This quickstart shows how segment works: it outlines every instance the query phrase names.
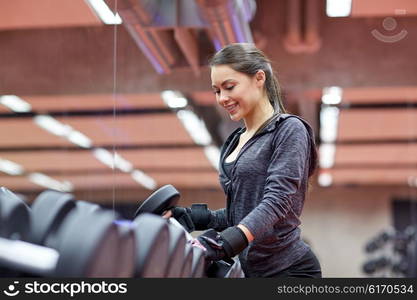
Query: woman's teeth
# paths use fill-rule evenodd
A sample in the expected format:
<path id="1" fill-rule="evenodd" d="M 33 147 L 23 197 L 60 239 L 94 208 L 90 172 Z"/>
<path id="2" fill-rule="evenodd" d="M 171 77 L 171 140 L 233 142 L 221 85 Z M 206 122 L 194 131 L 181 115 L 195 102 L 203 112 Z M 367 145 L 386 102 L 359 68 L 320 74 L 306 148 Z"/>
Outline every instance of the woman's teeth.
<path id="1" fill-rule="evenodd" d="M 237 106 L 237 104 L 232 104 L 234 105 L 229 105 L 225 107 L 228 112 L 230 112 L 234 110 Z"/>

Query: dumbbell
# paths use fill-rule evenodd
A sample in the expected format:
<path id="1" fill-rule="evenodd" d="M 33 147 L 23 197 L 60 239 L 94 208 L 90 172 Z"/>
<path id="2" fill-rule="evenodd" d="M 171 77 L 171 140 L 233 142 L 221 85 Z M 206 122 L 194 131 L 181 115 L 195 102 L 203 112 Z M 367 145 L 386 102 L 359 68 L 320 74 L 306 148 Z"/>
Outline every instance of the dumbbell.
<path id="1" fill-rule="evenodd" d="M 170 236 L 167 222 L 162 217 L 147 213 L 142 213 L 135 218 L 132 223 L 131 226 L 134 233 L 137 250 L 135 261 L 134 277 L 155 278 L 161 278 L 165 277 L 169 259 L 169 248 Z"/>
<path id="2" fill-rule="evenodd" d="M 108 264 L 109 258 L 114 258 L 117 253 L 117 247 L 118 237 L 117 226 L 114 222 L 114 217 L 112 213 L 107 211 L 101 211 L 94 214 L 84 214 L 75 212 L 69 216 L 67 218 L 61 229 L 62 238 L 58 248 L 55 249 L 23 241 L 0 238 L 0 266 L 38 276 L 55 277 L 115 277 L 114 267 Z"/>
<path id="3" fill-rule="evenodd" d="M 59 230 L 65 219 L 76 207 L 76 202 L 74 197 L 72 194 L 60 192 L 52 190 L 47 190 L 38 195 L 38 196 L 31 205 L 30 217 L 31 215 L 30 230 L 28 241 L 35 244 L 56 248 L 59 242 Z"/>
<path id="4" fill-rule="evenodd" d="M 0 237 L 8 239 L 19 240 L 21 239 L 26 240 L 29 233 L 29 208 L 25 201 L 4 187 L 0 187 Z M 24 275 L 16 270 L 11 270 L 7 268 L 2 268 L 0 265 L 0 277 L 18 277 Z"/>
<path id="5" fill-rule="evenodd" d="M 119 255 L 115 259 L 116 267 L 118 271 L 115 277 L 124 278 L 132 277 L 134 273 L 135 265 L 136 254 L 137 252 L 135 239 L 133 231 L 131 227 L 130 221 L 120 220 L 116 220 L 115 223 L 118 227 L 119 238 L 118 247 L 118 251 Z"/>
<path id="6" fill-rule="evenodd" d="M 146 212 L 147 213 L 151 213 L 160 216 L 166 211 L 176 206 L 180 198 L 180 193 L 171 185 L 165 185 L 158 189 L 145 200 L 141 204 L 136 211 L 134 215 L 135 217 Z M 176 271 L 180 273 L 179 277 L 201 277 L 204 272 L 204 257 L 203 252 L 199 249 L 190 248 L 183 245 L 183 255 L 177 252 L 170 251 L 168 255 L 171 261 L 168 267 L 169 268 L 173 265 L 183 265 Z M 186 243 L 193 239 L 189 233 L 173 218 L 166 221 L 169 225 L 180 229 L 185 236 Z M 172 246 L 170 249 L 178 249 L 178 244 L 177 247 Z"/>
<path id="7" fill-rule="evenodd" d="M 5 187 L 0 187 L 0 237 L 11 239 L 17 239 L 26 240 L 28 236 L 29 230 L 29 208 L 25 202 Z"/>
<path id="8" fill-rule="evenodd" d="M 241 267 L 241 265 L 239 259 L 233 259 L 232 258 L 233 262 L 228 272 L 225 276 L 227 278 L 245 278 L 245 275 Z"/>
<path id="9" fill-rule="evenodd" d="M 150 213 L 158 215 L 162 215 L 166 211 L 171 209 L 176 206 L 180 198 L 180 193 L 176 190 L 174 186 L 170 185 L 164 185 L 151 194 L 148 198 L 143 201 L 135 212 L 133 217 L 137 217 L 139 214 L 146 213 Z"/>
<path id="10" fill-rule="evenodd" d="M 41 193 L 35 200 L 31 207 L 30 214 L 31 223 L 28 241 L 40 245 L 55 249 L 61 248 L 60 243 L 62 239 L 63 235 L 61 230 L 66 221 L 66 217 L 76 212 L 79 214 L 89 214 L 101 209 L 99 205 L 83 201 L 75 201 L 73 195 L 52 190 L 48 190 Z M 133 233 L 122 233 L 118 227 L 119 236 L 119 240 L 114 243 L 120 249 L 117 256 L 121 258 L 116 262 L 116 258 L 106 261 L 107 269 L 112 267 L 119 272 L 112 271 L 111 273 L 116 274 L 112 277 L 128 277 L 133 274 L 134 248 Z"/>
<path id="11" fill-rule="evenodd" d="M 118 226 L 120 240 L 118 244 L 119 248 L 119 253 L 121 253 L 115 261 L 119 270 L 117 277 L 135 277 L 154 278 L 165 277 L 168 260 L 167 254 L 168 250 L 168 245 L 170 241 L 167 224 L 162 218 L 149 214 L 145 213 L 136 217 L 133 221 L 127 220 L 122 220 L 117 216 L 118 219 L 115 222 Z M 98 205 L 83 201 L 77 201 L 76 206 L 86 212 L 94 212 L 100 209 Z"/>
<path id="12" fill-rule="evenodd" d="M 183 230 L 176 226 L 172 226 L 170 223 L 168 227 L 169 231 L 169 254 L 170 259 L 169 259 L 167 268 L 165 276 L 167 278 L 177 278 L 181 277 L 183 267 L 185 258 L 186 237 Z M 191 263 L 190 265 L 190 275 L 191 273 Z"/>
<path id="13" fill-rule="evenodd" d="M 185 257 L 185 250 L 186 238 L 183 230 L 171 224 L 160 217 L 164 211 L 173 207 L 177 204 L 180 196 L 179 192 L 171 185 L 166 185 L 158 189 L 142 202 L 134 214 L 135 220 L 145 213 L 149 213 L 161 218 L 164 223 L 167 224 L 169 239 L 168 252 L 166 256 L 168 259 L 164 276 L 169 278 L 176 277 L 181 277 L 182 267 Z"/>
<path id="14" fill-rule="evenodd" d="M 117 226 L 119 239 L 117 243 L 118 253 L 116 257 L 108 262 L 109 264 L 113 264 L 116 272 L 114 277 L 123 278 L 133 277 L 135 270 L 135 263 L 137 250 L 136 247 L 134 232 L 131 228 L 130 224 L 131 222 L 127 220 L 120 220 L 120 215 L 112 211 L 116 218 L 115 223 Z M 87 214 L 91 213 L 95 213 L 103 209 L 100 205 L 86 201 L 82 200 L 77 200 L 75 204 L 77 209 Z"/>
<path id="15" fill-rule="evenodd" d="M 368 274 L 372 274 L 376 272 L 392 266 L 392 263 L 390 259 L 384 256 L 383 256 L 368 261 L 364 263 L 362 268 L 364 272 Z"/>
<path id="16" fill-rule="evenodd" d="M 160 266 L 155 268 L 155 264 L 162 265 L 161 258 L 154 256 L 156 244 L 161 249 L 167 248 L 167 241 L 162 241 L 158 234 L 163 234 L 166 224 L 161 225 L 161 220 L 156 220 L 152 217 L 142 217 L 134 222 L 126 220 L 120 220 L 117 214 L 114 222 L 117 226 L 119 240 L 114 243 L 118 247 L 117 255 L 106 262 L 107 265 L 113 265 L 116 271 L 114 277 L 163 277 L 159 270 Z M 47 244 L 56 248 L 59 244 L 59 237 L 62 236 L 60 226 L 64 223 L 62 211 L 64 207 L 69 206 L 80 214 L 90 214 L 98 212 L 102 210 L 101 206 L 89 202 L 80 200 L 76 201 L 70 194 L 52 191 L 48 191 L 41 194 L 35 201 L 36 207 L 41 207 L 36 211 L 40 211 L 39 215 L 43 217 L 44 221 L 42 222 L 40 217 L 36 219 L 40 224 L 44 223 L 43 228 L 51 228 L 45 224 L 57 224 L 53 229 L 49 229 L 49 232 L 43 231 L 43 235 L 51 236 L 55 236 L 50 243 L 50 238 L 47 239 Z M 46 207 L 54 205 L 62 209 L 60 214 L 58 209 L 52 212 L 43 211 Z M 56 223 L 56 219 L 61 220 L 61 224 Z M 46 221 L 51 218 L 55 221 Z M 68 210 L 67 214 L 72 213 Z"/>
<path id="17" fill-rule="evenodd" d="M 72 194 L 49 190 L 42 193 L 37 197 L 32 205 L 32 226 L 31 242 L 54 248 L 57 248 L 60 242 L 60 230 L 61 226 L 65 221 L 66 217 L 75 211 L 80 214 L 90 214 L 102 210 L 101 206 L 97 204 L 82 200 L 75 200 Z M 117 270 L 114 277 L 130 277 L 133 275 L 135 256 L 135 245 L 133 232 L 125 226 L 118 226 L 119 239 L 116 243 L 118 250 L 118 255 L 113 259 L 109 259 L 107 265 L 112 265 Z"/>
<path id="18" fill-rule="evenodd" d="M 77 208 L 81 210 L 85 213 L 93 213 L 99 210 L 103 209 L 100 205 L 86 201 L 82 200 L 77 200 L 75 204 L 76 204 L 76 208 Z"/>
<path id="19" fill-rule="evenodd" d="M 204 277 L 202 276 L 221 278 L 242 278 L 245 277 L 238 259 L 230 259 L 226 261 L 222 260 L 215 262 L 206 262 L 204 258 L 204 253 L 200 248 L 192 247 L 185 247 L 185 256 L 184 267 L 182 273 L 183 277 Z M 144 212 L 160 215 L 176 206 L 180 198 L 180 193 L 171 185 L 165 185 L 156 191 L 139 206 L 135 213 L 135 216 Z M 168 223 L 180 228 L 184 231 L 187 241 L 192 242 L 193 238 L 181 225 L 178 221 L 173 218 L 169 218 Z M 189 271 L 189 266 L 191 263 L 191 271 Z"/>
<path id="20" fill-rule="evenodd" d="M 182 264 L 181 275 L 178 277 L 185 278 L 191 278 L 193 273 L 192 266 L 193 268 L 193 258 L 194 260 L 193 253 L 193 246 L 190 245 L 192 244 L 187 243 L 185 246 L 184 253 L 185 253 L 184 257 L 183 266 Z"/>
<path id="21" fill-rule="evenodd" d="M 185 247 L 185 259 L 182 274 L 183 277 L 203 277 L 206 268 L 210 268 L 207 274 L 209 277 L 226 278 L 245 277 L 239 262 L 240 261 L 231 259 L 227 262 L 225 261 L 211 262 L 207 266 L 204 257 L 204 253 L 200 248 L 192 247 Z M 180 193 L 171 185 L 165 185 L 156 191 L 139 206 L 135 213 L 135 216 L 144 212 L 153 213 L 158 215 L 162 215 L 166 211 L 171 209 L 178 204 Z M 173 225 L 182 229 L 185 233 L 188 242 L 194 238 L 173 218 L 168 219 L 169 225 Z M 191 263 L 191 271 L 189 269 Z"/>
<path id="22" fill-rule="evenodd" d="M 201 249 L 197 247 L 192 247 L 193 255 L 191 278 L 200 278 L 204 276 L 205 268 L 205 257 L 204 250 Z"/>

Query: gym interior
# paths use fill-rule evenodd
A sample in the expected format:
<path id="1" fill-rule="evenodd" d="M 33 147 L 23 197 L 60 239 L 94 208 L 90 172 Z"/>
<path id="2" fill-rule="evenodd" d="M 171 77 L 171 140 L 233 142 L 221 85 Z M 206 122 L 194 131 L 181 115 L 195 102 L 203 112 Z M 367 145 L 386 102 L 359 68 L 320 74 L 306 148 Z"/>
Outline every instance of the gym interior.
<path id="1" fill-rule="evenodd" d="M 237 42 L 252 42 L 270 58 L 281 87 L 286 110 L 307 120 L 314 130 L 319 160 L 318 168 L 310 180 L 300 224 L 302 239 L 310 245 L 321 263 L 323 277 L 417 277 L 417 58 L 417 2 L 409 0 L 191 0 L 170 1 L 158 0 L 0 0 L 0 186 L 4 188 L 0 196 L 1 238 L 10 241 L 19 240 L 20 218 L 33 226 L 32 205 L 49 191 L 63 193 L 57 198 L 97 205 L 113 215 L 102 215 L 102 225 L 115 216 L 120 220 L 132 221 L 139 206 L 161 187 L 175 187 L 178 206 L 189 206 L 194 203 L 207 203 L 210 209 L 225 208 L 225 195 L 219 183 L 218 172 L 219 149 L 229 134 L 243 124 L 232 121 L 226 112 L 219 107 L 211 88 L 209 58 L 224 45 Z M 130 276 L 166 277 L 167 271 L 134 270 L 128 266 L 121 270 L 103 274 Z M 12 220 L 3 202 L 16 196 L 22 201 Z M 30 274 L 32 269 L 15 270 L 7 264 L 2 277 Z M 145 237 L 124 232 L 128 246 Z M 37 242 L 62 247 L 62 243 L 43 236 Z M 168 233 L 159 216 L 153 229 Z M 104 263 L 106 255 L 96 257 L 90 268 Z M 136 254 L 125 250 L 133 259 L 123 264 L 132 264 Z M 22 202 L 26 206 L 28 216 L 22 216 Z M 74 222 L 87 226 L 88 220 Z M 54 272 L 66 265 L 53 266 Z M 155 256 L 167 256 L 155 250 Z M 169 257 L 159 261 L 169 264 Z M 205 277 L 201 268 L 198 276 Z M 114 236 L 113 243 L 122 238 Z"/>

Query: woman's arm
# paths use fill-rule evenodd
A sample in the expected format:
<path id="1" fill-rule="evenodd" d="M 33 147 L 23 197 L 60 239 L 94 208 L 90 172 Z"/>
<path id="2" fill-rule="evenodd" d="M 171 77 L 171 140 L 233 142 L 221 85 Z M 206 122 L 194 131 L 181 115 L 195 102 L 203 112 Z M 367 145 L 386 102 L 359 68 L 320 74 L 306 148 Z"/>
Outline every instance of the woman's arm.
<path id="1" fill-rule="evenodd" d="M 254 237 L 247 227 L 241 224 L 238 224 L 237 227 L 241 229 L 245 235 L 248 241 L 248 243 L 249 243 L 254 240 Z"/>
<path id="2" fill-rule="evenodd" d="M 248 231 L 256 239 L 260 238 L 278 222 L 286 218 L 289 213 L 293 213 L 293 197 L 298 191 L 305 178 L 309 168 L 310 148 L 311 138 L 306 127 L 301 120 L 294 118 L 289 118 L 277 129 L 274 139 L 274 148 L 268 168 L 266 177 L 263 197 L 260 203 L 245 217 L 240 222 Z"/>

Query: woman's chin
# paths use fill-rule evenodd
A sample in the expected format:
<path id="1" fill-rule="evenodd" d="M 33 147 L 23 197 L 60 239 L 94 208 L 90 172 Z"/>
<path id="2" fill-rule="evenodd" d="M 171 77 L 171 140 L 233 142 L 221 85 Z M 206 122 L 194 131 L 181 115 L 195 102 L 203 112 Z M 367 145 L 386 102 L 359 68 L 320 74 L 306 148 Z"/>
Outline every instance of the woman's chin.
<path id="1" fill-rule="evenodd" d="M 237 114 L 233 114 L 229 115 L 231 120 L 236 121 L 240 121 L 242 118 L 240 114 L 236 113 Z"/>

